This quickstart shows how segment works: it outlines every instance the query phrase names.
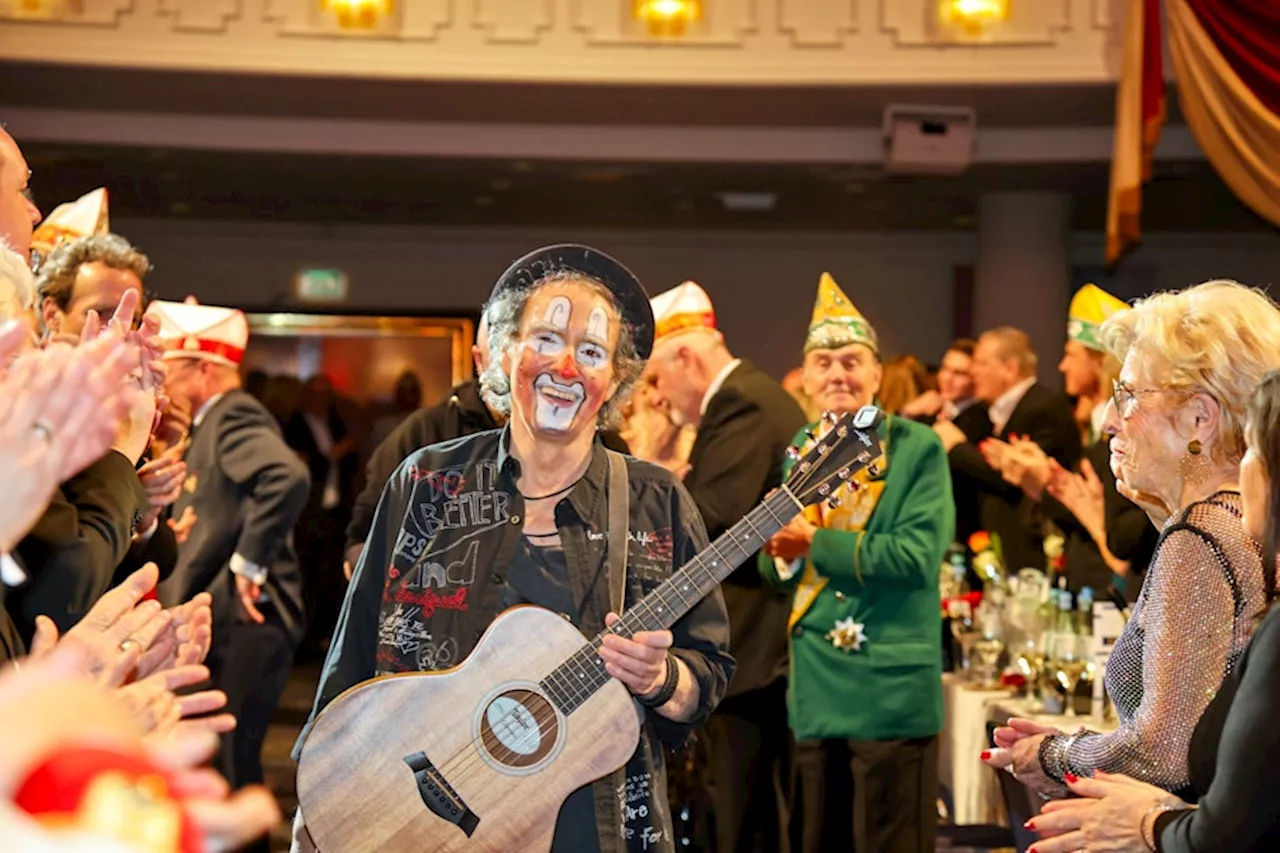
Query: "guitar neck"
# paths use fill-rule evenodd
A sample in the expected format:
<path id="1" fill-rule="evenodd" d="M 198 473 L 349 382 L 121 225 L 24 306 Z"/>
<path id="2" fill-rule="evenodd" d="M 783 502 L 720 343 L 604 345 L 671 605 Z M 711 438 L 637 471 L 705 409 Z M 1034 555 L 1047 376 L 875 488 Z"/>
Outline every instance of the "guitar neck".
<path id="1" fill-rule="evenodd" d="M 666 630 L 711 592 L 744 562 L 753 556 L 765 543 L 800 511 L 802 505 L 783 487 L 766 499 L 634 606 L 627 610 L 608 632 L 630 637 L 638 632 Z"/>
<path id="2" fill-rule="evenodd" d="M 627 610 L 620 619 L 567 660 L 543 680 L 542 687 L 565 714 L 570 713 L 610 679 L 598 654 L 603 637 L 609 633 L 629 637 L 639 632 L 666 630 L 709 594 L 740 565 L 751 557 L 801 510 L 802 505 L 785 486 L 776 491 L 635 605 Z"/>

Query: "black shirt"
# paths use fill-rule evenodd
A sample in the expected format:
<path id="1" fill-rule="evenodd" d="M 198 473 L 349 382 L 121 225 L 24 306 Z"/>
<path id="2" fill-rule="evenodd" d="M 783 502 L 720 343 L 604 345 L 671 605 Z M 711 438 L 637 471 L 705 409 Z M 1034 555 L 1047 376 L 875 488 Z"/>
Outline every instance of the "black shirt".
<path id="1" fill-rule="evenodd" d="M 575 600 L 564 551 L 560 546 L 545 547 L 533 544 L 528 537 L 522 537 L 509 573 L 507 589 L 503 597 L 503 607 L 536 603 L 562 614 L 575 626 L 579 625 L 581 608 Z M 595 807 L 591 785 L 586 785 L 574 791 L 563 804 L 557 822 L 551 853 L 598 853 L 599 840 L 595 822 Z"/>
<path id="2" fill-rule="evenodd" d="M 1201 717 L 1190 743 L 1188 760 L 1193 794 L 1199 796 L 1199 807 L 1192 811 L 1169 812 L 1157 818 L 1155 829 L 1158 850 L 1164 853 L 1237 853 L 1280 850 L 1280 724 L 1280 608 L 1273 608 L 1258 628 L 1234 672 Z"/>

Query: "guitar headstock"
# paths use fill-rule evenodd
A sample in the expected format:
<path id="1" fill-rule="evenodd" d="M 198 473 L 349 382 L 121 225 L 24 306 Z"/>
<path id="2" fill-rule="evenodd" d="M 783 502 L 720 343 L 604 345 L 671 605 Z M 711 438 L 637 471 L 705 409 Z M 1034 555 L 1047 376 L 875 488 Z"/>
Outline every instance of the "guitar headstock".
<path id="1" fill-rule="evenodd" d="M 876 430 L 885 418 L 884 413 L 875 406 L 865 406 L 857 411 L 838 416 L 829 412 L 823 414 L 823 423 L 828 427 L 820 436 L 810 432 L 811 439 L 816 439 L 802 456 L 794 448 L 789 451 L 793 464 L 785 486 L 797 501 L 806 506 L 833 499 L 835 491 L 861 471 L 871 466 L 882 454 L 882 447 Z"/>

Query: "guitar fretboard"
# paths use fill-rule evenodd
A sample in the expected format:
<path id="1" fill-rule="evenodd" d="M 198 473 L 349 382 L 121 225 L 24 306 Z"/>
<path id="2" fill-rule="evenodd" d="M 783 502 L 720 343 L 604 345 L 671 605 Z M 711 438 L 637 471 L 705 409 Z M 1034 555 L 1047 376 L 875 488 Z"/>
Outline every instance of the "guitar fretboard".
<path id="1" fill-rule="evenodd" d="M 762 545 L 798 513 L 802 504 L 784 487 L 769 497 L 625 613 L 612 627 L 601 633 L 543 679 L 539 686 L 564 714 L 570 714 L 611 679 L 598 653 L 604 635 L 611 633 L 629 638 L 640 631 L 666 630 L 712 591 L 742 563 L 756 553 Z"/>

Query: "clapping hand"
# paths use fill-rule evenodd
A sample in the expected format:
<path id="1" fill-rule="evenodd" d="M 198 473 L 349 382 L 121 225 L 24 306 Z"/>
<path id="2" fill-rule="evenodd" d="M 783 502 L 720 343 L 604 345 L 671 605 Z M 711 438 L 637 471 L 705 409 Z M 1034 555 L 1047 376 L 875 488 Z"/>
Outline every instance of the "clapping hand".
<path id="1" fill-rule="evenodd" d="M 169 448 L 158 456 L 150 460 L 138 469 L 138 475 L 148 499 L 148 510 L 139 524 L 139 530 L 147 530 L 158 520 L 160 513 L 180 497 L 187 473 L 187 466 L 183 460 L 184 446 L 176 445 Z"/>
<path id="2" fill-rule="evenodd" d="M 37 617 L 35 637 L 32 644 L 31 657 L 37 658 L 50 653 L 56 644 L 71 643 L 85 647 L 86 674 L 107 687 L 118 687 L 124 684 L 136 669 L 143 655 L 171 624 L 173 617 L 158 601 L 140 601 L 155 586 L 159 576 L 156 565 L 149 563 L 129 576 L 122 584 L 106 592 L 81 621 L 71 628 L 60 642 L 57 628 L 51 620 L 43 616 Z"/>
<path id="3" fill-rule="evenodd" d="M 1061 734 L 1059 730 L 1020 718 L 1011 718 L 1008 726 L 997 728 L 993 736 L 995 748 L 982 753 L 981 760 L 993 768 L 1006 770 L 1014 774 L 1021 782 L 1034 790 L 1049 796 L 1063 794 L 1062 786 L 1046 775 L 1039 761 L 1039 747 L 1046 736 Z"/>
<path id="4" fill-rule="evenodd" d="M 1067 777 L 1068 788 L 1077 798 L 1057 800 L 1046 804 L 1041 814 L 1028 821 L 1027 827 L 1042 837 L 1035 845 L 1036 853 L 1071 853 L 1078 850 L 1140 851 L 1147 849 L 1142 833 L 1142 823 L 1154 806 L 1166 804 L 1176 807 L 1188 806 L 1161 788 L 1125 776 L 1096 771 L 1093 778 Z"/>

